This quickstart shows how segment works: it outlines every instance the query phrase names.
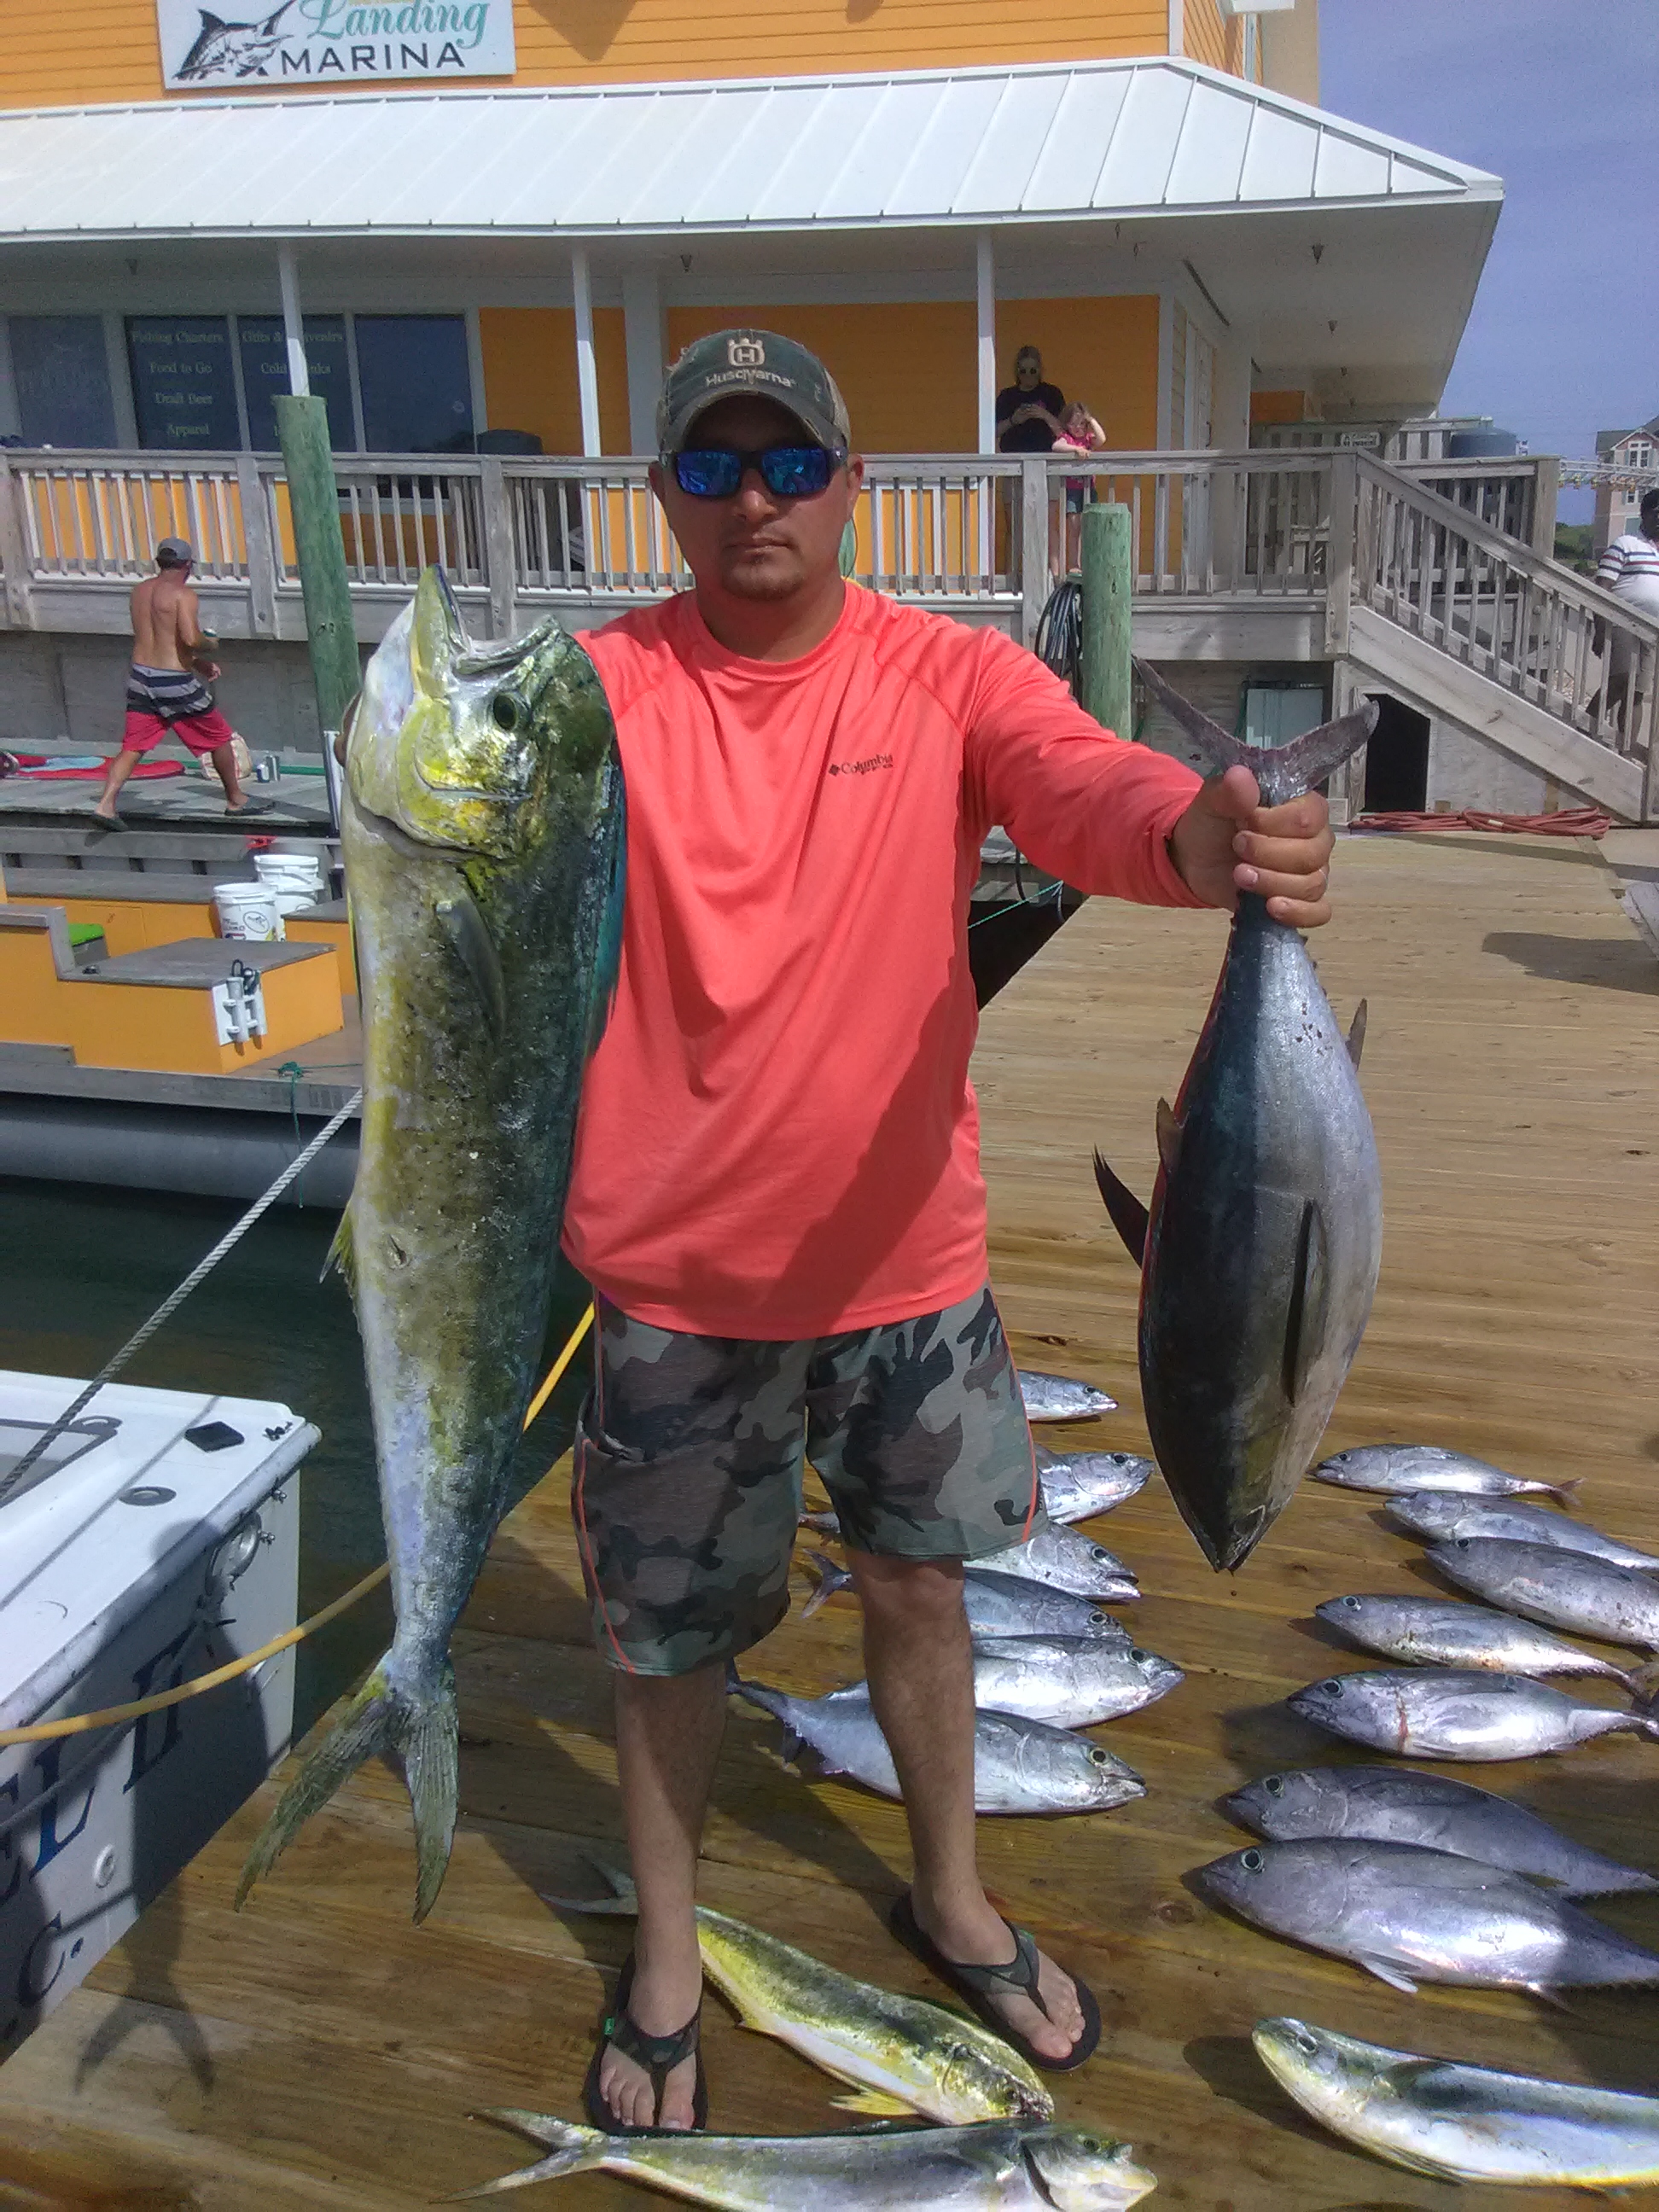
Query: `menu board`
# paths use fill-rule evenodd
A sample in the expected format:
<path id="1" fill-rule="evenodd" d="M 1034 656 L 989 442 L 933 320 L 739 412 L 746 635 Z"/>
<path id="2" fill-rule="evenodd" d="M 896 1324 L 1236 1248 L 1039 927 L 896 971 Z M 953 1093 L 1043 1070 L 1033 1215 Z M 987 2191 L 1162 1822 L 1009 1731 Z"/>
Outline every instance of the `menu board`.
<path id="1" fill-rule="evenodd" d="M 127 318 L 126 330 L 138 434 L 142 447 L 172 450 L 233 451 L 240 448 L 241 440 L 227 319 L 222 316 L 137 316 Z"/>
<path id="2" fill-rule="evenodd" d="M 275 452 L 279 442 L 273 401 L 290 390 L 284 328 L 281 317 L 238 315 L 237 330 L 251 446 L 255 452 Z M 303 317 L 304 343 L 311 392 L 326 403 L 331 445 L 335 451 L 352 451 L 356 447 L 344 318 L 339 314 Z"/>

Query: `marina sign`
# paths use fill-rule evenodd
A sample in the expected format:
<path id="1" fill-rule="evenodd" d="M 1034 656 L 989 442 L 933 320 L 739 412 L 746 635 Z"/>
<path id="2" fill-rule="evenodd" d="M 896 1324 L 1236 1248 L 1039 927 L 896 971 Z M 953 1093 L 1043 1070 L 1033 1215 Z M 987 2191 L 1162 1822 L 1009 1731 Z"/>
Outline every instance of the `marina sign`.
<path id="1" fill-rule="evenodd" d="M 435 77 L 500 77 L 514 72 L 515 55 L 511 0 L 391 0 L 391 4 L 358 4 L 358 0 L 285 0 L 270 13 L 246 21 L 228 21 L 195 0 L 156 0 L 164 83 L 169 91 L 233 88 L 264 89 L 296 83 L 326 84 Z"/>

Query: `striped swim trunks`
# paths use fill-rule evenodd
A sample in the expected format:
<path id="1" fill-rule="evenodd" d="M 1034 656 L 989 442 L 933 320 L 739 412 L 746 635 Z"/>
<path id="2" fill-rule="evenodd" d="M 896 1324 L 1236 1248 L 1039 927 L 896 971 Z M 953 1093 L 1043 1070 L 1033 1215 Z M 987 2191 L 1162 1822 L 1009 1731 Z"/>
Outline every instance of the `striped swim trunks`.
<path id="1" fill-rule="evenodd" d="M 169 732 L 179 737 L 193 753 L 206 754 L 232 741 L 234 734 L 200 677 L 193 670 L 151 668 L 135 662 L 129 666 L 124 750 L 143 753 Z"/>

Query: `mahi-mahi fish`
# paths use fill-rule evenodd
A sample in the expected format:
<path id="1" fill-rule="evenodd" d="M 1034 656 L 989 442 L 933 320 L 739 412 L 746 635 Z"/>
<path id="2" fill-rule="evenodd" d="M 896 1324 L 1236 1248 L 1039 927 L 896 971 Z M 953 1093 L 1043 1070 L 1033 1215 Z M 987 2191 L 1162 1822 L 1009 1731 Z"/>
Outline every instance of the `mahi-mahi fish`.
<path id="1" fill-rule="evenodd" d="M 521 2109 L 497 2108 L 485 2114 L 542 2145 L 548 2154 L 532 2166 L 463 2194 L 476 2197 L 574 2173 L 604 2171 L 724 2212 L 909 2212 L 909 2208 L 933 2207 L 939 2212 L 1125 2212 L 1156 2187 L 1155 2176 L 1134 2163 L 1131 2147 L 1103 2132 L 1051 2124 L 1018 2126 L 990 2122 L 970 2127 L 744 2137 L 672 2132 L 621 2137 Z"/>
<path id="2" fill-rule="evenodd" d="M 841 2109 L 884 2118 L 921 2116 L 941 2126 L 963 2125 L 990 2119 L 1025 2121 L 1053 2118 L 1054 2100 L 1030 2064 L 1001 2037 L 955 2010 L 854 1979 L 761 1929 L 699 1904 L 696 1915 L 702 1970 L 738 2011 L 745 2027 L 781 2039 L 853 2090 L 830 2100 Z M 605 1899 L 576 1899 L 544 1895 L 544 1901 L 563 1912 L 633 1917 L 639 1906 L 632 1879 L 596 1858 L 590 1859 L 615 1894 Z"/>
<path id="3" fill-rule="evenodd" d="M 1095 1153 L 1096 1176 L 1109 1216 L 1143 1273 L 1138 1349 L 1145 1411 L 1157 1463 L 1189 1528 L 1218 1571 L 1239 1567 L 1290 1499 L 1313 1459 L 1368 1320 L 1382 1251 L 1382 1181 L 1373 1133 L 1357 1077 L 1364 1007 L 1344 1040 L 1297 931 L 1272 918 L 1262 895 L 1241 892 L 1215 996 L 1173 1109 L 1160 1101 L 1156 1124 L 1160 1170 L 1146 1207 Z M 1370 735 L 1378 710 L 1371 704 L 1276 749 L 1249 749 L 1203 715 L 1138 660 L 1136 668 L 1196 748 L 1208 774 L 1241 764 L 1255 773 L 1265 805 L 1289 802 L 1328 776 Z"/>
<path id="4" fill-rule="evenodd" d="M 605 1018 L 619 957 L 625 848 L 622 775 L 611 719 L 592 664 L 550 618 L 519 641 L 474 646 L 440 572 L 430 568 L 370 662 L 349 726 L 341 820 L 362 986 L 364 1098 L 359 1170 L 333 1253 L 351 1285 L 363 1342 L 397 1625 L 393 1642 L 287 1789 L 248 1856 L 237 1900 L 356 1767 L 379 1752 L 400 1753 L 413 1810 L 418 1864 L 416 1918 L 430 1910 L 447 1864 L 456 1811 L 458 1723 L 449 1640 L 507 1501 L 509 1474 L 543 1342 L 584 1066 Z"/>
<path id="5" fill-rule="evenodd" d="M 1377 2046 L 1289 2017 L 1259 2021 L 1252 2042 L 1264 2065 L 1296 2102 L 1333 2132 L 1413 2172 L 1451 2181 L 1614 2191 L 1659 2183 L 1659 2099 L 1505 2072 Z"/>

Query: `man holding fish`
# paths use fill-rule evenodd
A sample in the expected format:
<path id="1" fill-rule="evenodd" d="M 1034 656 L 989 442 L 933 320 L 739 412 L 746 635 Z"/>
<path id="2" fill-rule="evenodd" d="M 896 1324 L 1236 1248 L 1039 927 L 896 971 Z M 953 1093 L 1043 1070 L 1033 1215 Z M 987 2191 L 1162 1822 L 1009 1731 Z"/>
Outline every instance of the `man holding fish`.
<path id="1" fill-rule="evenodd" d="M 596 1382 L 578 1437 L 572 1501 L 600 1653 L 616 1671 L 618 1765 L 640 1909 L 637 1947 L 590 2078 L 589 2111 L 610 2127 L 691 2127 L 703 2109 L 695 2037 L 702 1974 L 694 1912 L 698 1843 L 724 1723 L 726 1666 L 783 1617 L 804 1449 L 830 1489 L 863 1608 L 870 1692 L 904 1792 L 915 1871 L 895 1928 L 994 2028 L 1045 2069 L 1082 2063 L 1099 2033 L 1093 1999 L 989 1905 L 975 1863 L 973 1671 L 962 1565 L 1039 1529 L 1042 1505 L 1016 1377 L 987 1279 L 986 1210 L 969 1065 L 976 1019 L 963 933 L 981 838 L 998 822 L 1040 866 L 1085 890 L 1170 906 L 1231 908 L 1243 889 L 1298 929 L 1324 922 L 1331 832 L 1316 793 L 1265 809 L 1252 775 L 1237 767 L 1205 784 L 1177 762 L 1101 731 L 1037 659 L 998 633 L 921 613 L 842 581 L 837 556 L 863 482 L 844 402 L 822 362 L 788 339 L 750 330 L 698 340 L 669 372 L 659 404 L 654 484 L 696 586 L 585 638 L 614 714 L 628 793 L 628 890 L 620 980 L 608 1027 L 586 1077 L 565 1246 L 594 1286 L 599 1318 Z"/>

